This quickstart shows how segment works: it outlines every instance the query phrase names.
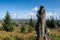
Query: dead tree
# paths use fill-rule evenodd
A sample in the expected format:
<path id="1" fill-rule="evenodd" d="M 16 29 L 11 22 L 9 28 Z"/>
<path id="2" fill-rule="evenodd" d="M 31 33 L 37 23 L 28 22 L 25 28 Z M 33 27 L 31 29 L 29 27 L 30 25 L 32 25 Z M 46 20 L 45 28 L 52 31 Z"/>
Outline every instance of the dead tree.
<path id="1" fill-rule="evenodd" d="M 43 6 L 40 6 L 40 10 L 39 8 L 38 12 L 36 16 L 37 16 L 37 21 L 36 30 L 37 36 L 36 40 L 41 40 L 39 39 L 44 40 L 46 40 L 45 32 L 46 22 L 46 17 L 45 10 Z"/>

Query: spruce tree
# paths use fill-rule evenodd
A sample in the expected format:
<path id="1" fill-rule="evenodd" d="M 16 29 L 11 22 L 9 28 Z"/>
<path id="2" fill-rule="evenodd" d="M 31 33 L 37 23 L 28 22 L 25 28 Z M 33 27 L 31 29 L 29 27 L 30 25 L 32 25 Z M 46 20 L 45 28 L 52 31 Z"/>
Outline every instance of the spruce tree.
<path id="1" fill-rule="evenodd" d="M 27 32 L 27 28 L 25 24 L 26 23 L 22 23 L 21 31 L 22 33 L 26 33 Z"/>
<path id="2" fill-rule="evenodd" d="M 9 14 L 9 12 L 7 12 L 4 20 L 3 26 L 5 31 L 13 31 L 14 29 L 13 24 L 11 18 Z"/>
<path id="3" fill-rule="evenodd" d="M 49 28 L 53 28 L 57 27 L 57 21 L 52 17 L 50 22 L 50 26 L 52 27 Z"/>
<path id="4" fill-rule="evenodd" d="M 29 26 L 35 27 L 34 26 L 34 24 L 32 18 L 31 18 L 29 22 Z"/>
<path id="5" fill-rule="evenodd" d="M 48 18 L 46 21 L 46 25 L 49 29 L 50 24 L 50 20 Z"/>
<path id="6" fill-rule="evenodd" d="M 52 17 L 49 21 L 49 18 L 46 22 L 47 27 L 49 28 L 53 28 L 57 27 L 57 20 L 56 20 Z"/>
<path id="7" fill-rule="evenodd" d="M 29 32 L 32 32 L 34 27 L 34 24 L 32 18 L 31 18 L 29 22 Z"/>

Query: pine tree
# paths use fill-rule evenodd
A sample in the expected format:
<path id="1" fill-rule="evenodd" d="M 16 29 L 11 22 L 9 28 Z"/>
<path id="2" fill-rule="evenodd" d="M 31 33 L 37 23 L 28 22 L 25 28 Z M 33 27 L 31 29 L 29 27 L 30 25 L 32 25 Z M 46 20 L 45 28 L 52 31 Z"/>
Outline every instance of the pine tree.
<path id="1" fill-rule="evenodd" d="M 53 28 L 57 27 L 57 22 L 52 16 L 50 23 L 51 28 Z"/>
<path id="2" fill-rule="evenodd" d="M 24 33 L 28 32 L 27 31 L 27 28 L 25 24 L 23 23 L 21 28 L 21 32 Z"/>
<path id="3" fill-rule="evenodd" d="M 31 18 L 29 22 L 29 26 L 35 27 L 34 26 L 34 24 L 32 18 Z"/>
<path id="4" fill-rule="evenodd" d="M 49 28 L 53 28 L 57 27 L 57 20 L 56 20 L 52 17 L 49 21 L 49 18 L 46 22 L 47 27 Z"/>
<path id="5" fill-rule="evenodd" d="M 50 24 L 50 20 L 48 18 L 46 21 L 46 25 L 49 29 Z"/>
<path id="6" fill-rule="evenodd" d="M 14 29 L 13 24 L 11 18 L 9 14 L 9 12 L 7 12 L 7 13 L 4 20 L 3 26 L 5 31 L 13 31 Z"/>
<path id="7" fill-rule="evenodd" d="M 31 18 L 29 22 L 29 32 L 32 32 L 34 27 L 34 24 L 32 18 Z"/>

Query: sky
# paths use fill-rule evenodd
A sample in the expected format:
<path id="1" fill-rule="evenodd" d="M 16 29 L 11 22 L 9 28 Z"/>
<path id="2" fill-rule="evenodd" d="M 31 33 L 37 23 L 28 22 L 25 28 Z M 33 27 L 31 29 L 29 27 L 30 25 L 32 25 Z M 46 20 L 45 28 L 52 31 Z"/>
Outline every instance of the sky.
<path id="1" fill-rule="evenodd" d="M 10 13 L 11 18 L 16 19 L 30 19 L 31 17 L 35 19 L 36 17 L 37 12 L 39 9 L 41 5 L 43 5 L 46 11 L 46 18 L 49 18 L 50 16 L 54 16 L 55 20 L 56 18 L 59 19 L 60 13 L 60 0 L 0 0 L 0 19 L 4 19 L 5 16 L 7 11 Z"/>

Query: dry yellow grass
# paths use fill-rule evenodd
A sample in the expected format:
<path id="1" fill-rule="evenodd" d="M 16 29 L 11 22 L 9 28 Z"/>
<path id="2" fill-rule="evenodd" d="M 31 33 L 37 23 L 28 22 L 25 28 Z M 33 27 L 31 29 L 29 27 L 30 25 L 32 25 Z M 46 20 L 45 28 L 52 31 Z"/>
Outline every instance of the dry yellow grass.
<path id="1" fill-rule="evenodd" d="M 15 27 L 17 28 L 12 32 L 8 32 L 4 31 L 5 30 L 0 31 L 0 38 L 5 38 L 7 36 L 11 36 L 9 35 L 20 37 L 18 38 L 22 38 L 28 40 L 28 38 L 34 35 L 36 33 L 32 32 L 34 33 L 25 33 L 25 34 L 20 32 L 20 28 L 19 27 Z"/>
<path id="2" fill-rule="evenodd" d="M 50 34 L 54 34 L 58 36 L 59 34 L 60 36 L 60 29 L 50 29 Z"/>
<path id="3" fill-rule="evenodd" d="M 60 40 L 60 29 L 59 28 L 57 29 L 50 29 L 50 36 L 51 40 Z"/>
<path id="4" fill-rule="evenodd" d="M 18 27 L 17 26 L 13 32 L 9 32 L 3 31 L 5 30 L 0 31 L 0 38 L 5 38 L 7 36 L 12 36 L 10 35 L 15 36 L 21 38 L 24 40 L 30 40 L 28 39 L 36 34 L 35 30 L 33 33 L 25 33 L 25 34 L 20 32 L 20 28 Z M 54 36 L 54 34 L 58 36 L 60 35 L 60 30 L 56 29 L 50 29 L 50 33 L 48 34 L 53 34 Z"/>

